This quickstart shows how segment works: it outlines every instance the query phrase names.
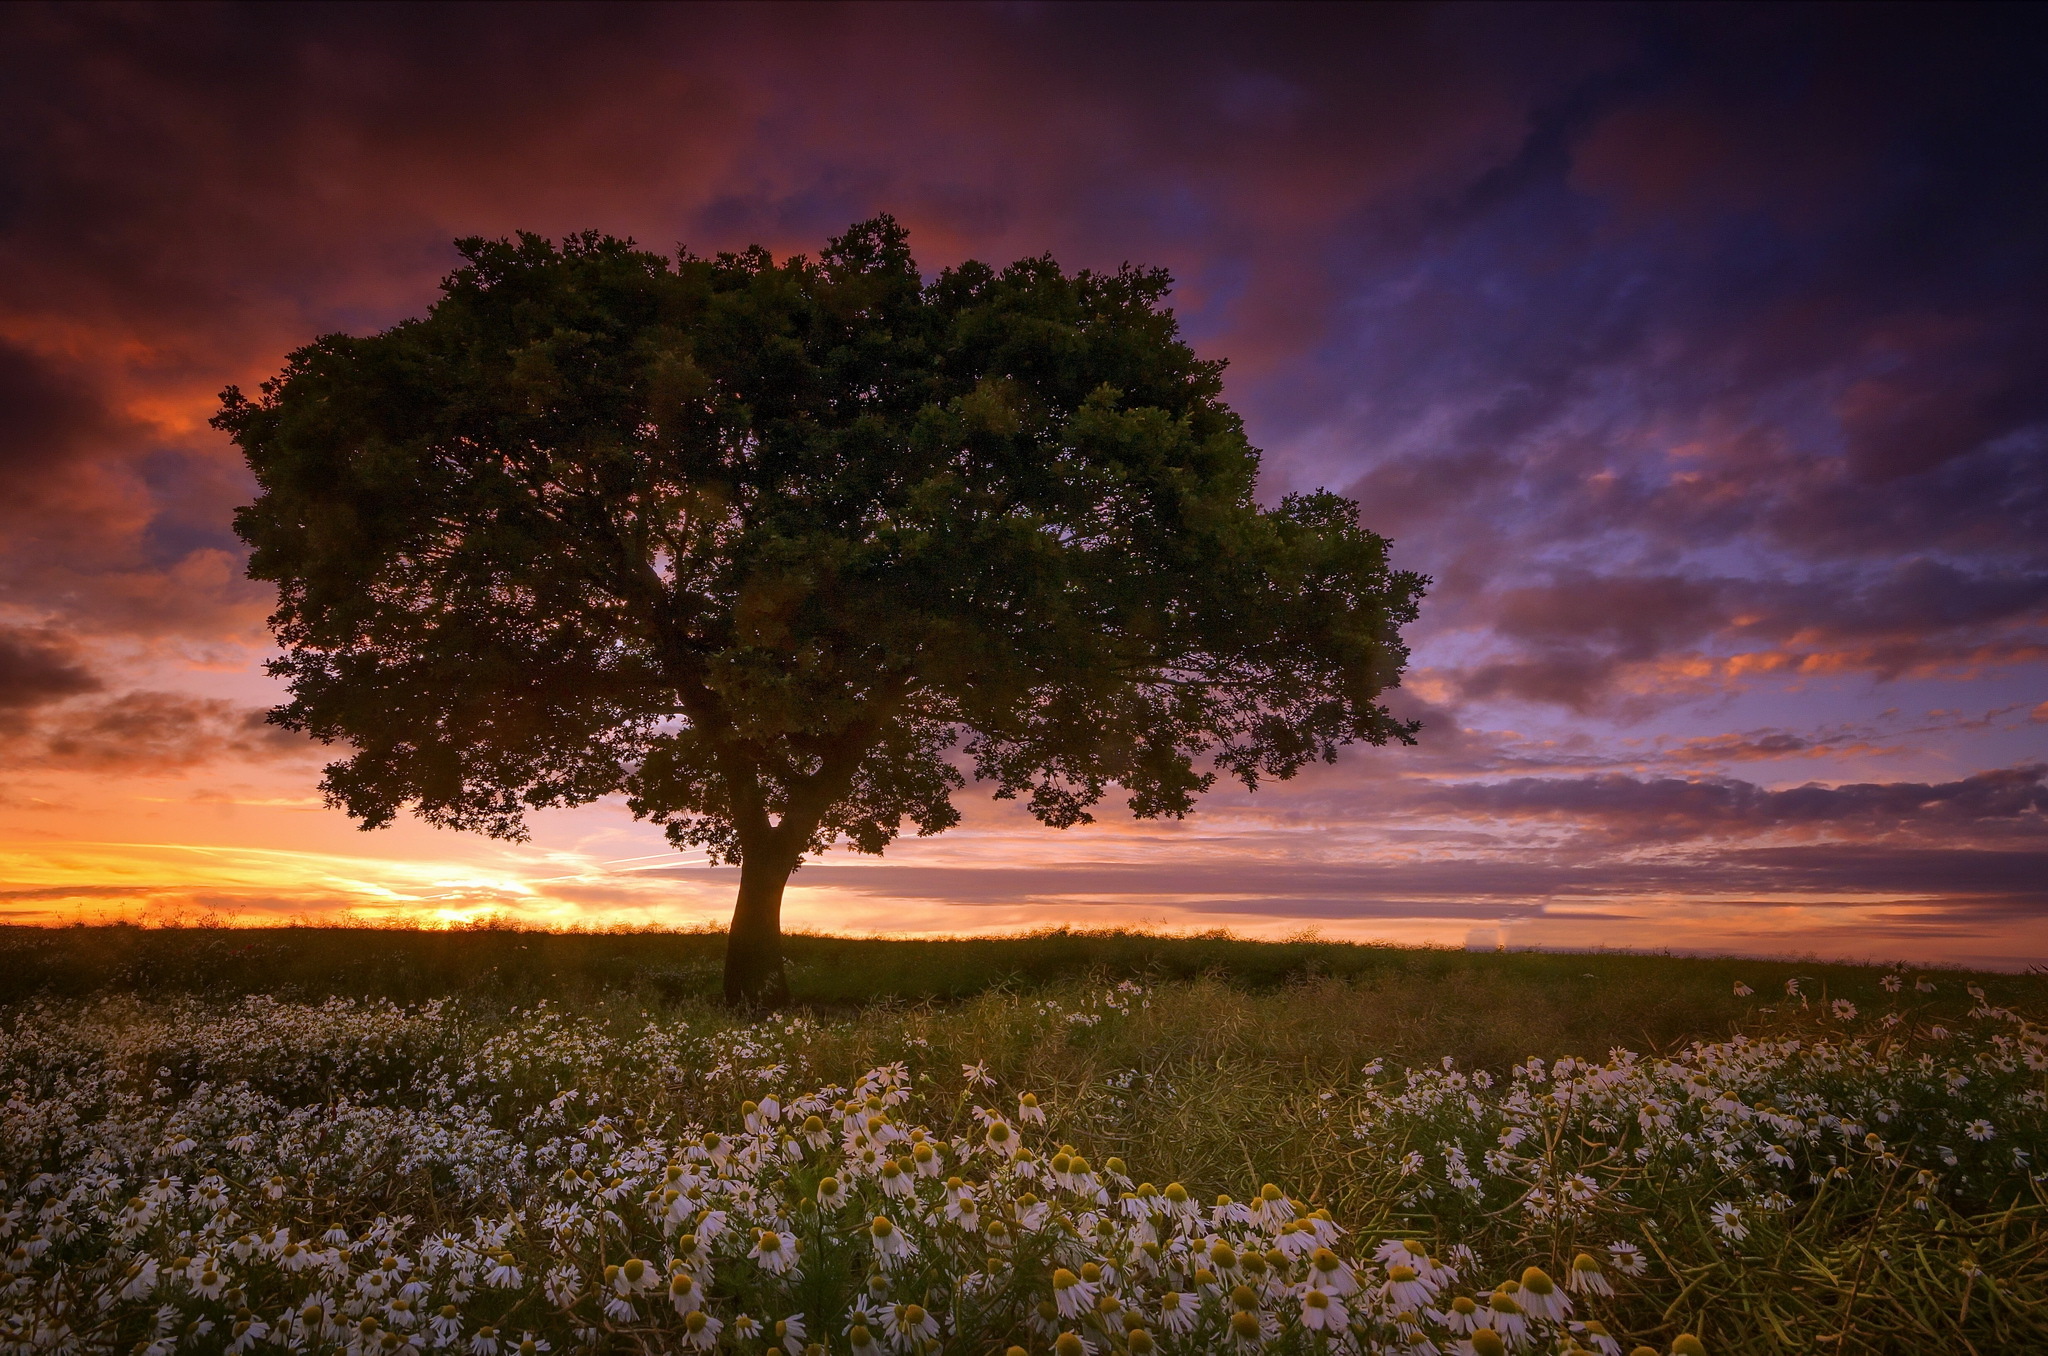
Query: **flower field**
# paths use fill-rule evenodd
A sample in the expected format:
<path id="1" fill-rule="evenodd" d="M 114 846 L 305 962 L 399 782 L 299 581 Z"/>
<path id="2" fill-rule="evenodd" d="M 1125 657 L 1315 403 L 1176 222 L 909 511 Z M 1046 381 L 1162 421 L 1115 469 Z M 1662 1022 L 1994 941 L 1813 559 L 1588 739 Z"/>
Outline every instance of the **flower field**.
<path id="1" fill-rule="evenodd" d="M 2026 1350 L 2048 1340 L 2048 1251 L 2039 1156 L 2048 1143 L 2048 1031 L 1953 976 L 1867 971 L 1858 997 L 1810 993 L 1798 980 L 1741 996 L 1751 1017 L 1724 1039 L 1467 1068 L 1449 1056 L 1408 1068 L 1361 1051 L 1340 1026 L 1357 987 L 1327 980 L 1251 995 L 1214 981 L 1087 980 L 942 1004 L 895 1004 L 743 1022 L 700 1006 L 167 996 L 131 994 L 18 1002 L 0 1011 L 0 1347 L 14 1353 L 345 1352 L 352 1356 L 639 1352 L 1423 1353 Z"/>

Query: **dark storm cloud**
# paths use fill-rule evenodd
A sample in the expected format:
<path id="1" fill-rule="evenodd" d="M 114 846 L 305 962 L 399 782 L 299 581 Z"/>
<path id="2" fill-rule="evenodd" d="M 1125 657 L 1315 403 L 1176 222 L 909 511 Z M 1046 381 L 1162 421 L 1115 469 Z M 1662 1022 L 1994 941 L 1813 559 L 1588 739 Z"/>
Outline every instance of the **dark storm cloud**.
<path id="1" fill-rule="evenodd" d="M 223 700 L 169 692 L 140 690 L 65 706 L 32 723 L 24 720 L 0 729 L 0 754 L 11 768 L 159 774 L 180 771 L 212 761 L 244 762 L 308 755 L 315 747 L 304 738 L 267 723 L 265 710 Z M 5 664 L 5 650 L 0 648 L 0 666 Z"/>
<path id="2" fill-rule="evenodd" d="M 117 427 L 117 422 L 94 395 L 34 352 L 0 338 L 0 488 L 8 500 L 0 509 L 19 508 L 23 497 L 36 493 L 81 448 L 105 437 Z"/>
<path id="3" fill-rule="evenodd" d="M 26 714 L 36 708 L 100 689 L 104 684 L 80 659 L 73 648 L 62 637 L 21 628 L 0 628 L 0 734 L 19 727 Z"/>
<path id="4" fill-rule="evenodd" d="M 1438 784 L 1413 791 L 1410 806 L 1422 811 L 1511 820 L 1556 820 L 1607 842 L 1672 842 L 1704 838 L 1750 838 L 1772 833 L 1823 829 L 1873 835 L 1899 832 L 1946 837 L 1961 842 L 1992 836 L 2048 839 L 2048 765 L 2031 765 L 1981 773 L 1949 783 L 1866 783 L 1771 790 L 1737 779 L 1646 778 L 1619 774 L 1550 778 L 1518 778 L 1495 783 Z"/>
<path id="5" fill-rule="evenodd" d="M 164 422 L 122 462 L 11 541 L 11 592 L 101 625 L 243 639 L 253 609 L 225 589 L 152 591 L 138 574 L 207 566 L 233 503 L 249 490 L 223 441 L 197 427 L 222 384 L 257 380 L 317 330 L 383 326 L 425 305 L 457 234 L 598 228 L 635 234 L 654 247 L 815 249 L 853 218 L 891 208 L 911 224 L 928 263 L 1057 251 L 1071 264 L 1170 263 L 1203 292 L 1241 360 L 1273 346 L 1296 352 L 1319 331 L 1326 292 L 1313 256 L 1348 207 L 1483 161 L 1516 117 L 1511 29 L 1540 44 L 1559 40 L 1558 26 L 1510 19 L 1491 38 L 1424 10 L 1278 14 L 1224 9 L 1166 24 L 1139 11 L 537 7 L 495 10 L 223 7 L 15 8 L 0 18 L 0 157 L 12 193 L 0 226 L 0 332 L 36 363 L 63 352 L 98 370 L 115 399 Z"/>
<path id="6" fill-rule="evenodd" d="M 1802 579 L 1754 579 L 1668 573 L 1607 575 L 1576 569 L 1555 570 L 1543 583 L 1518 584 L 1462 601 L 1467 622 L 1482 621 L 1508 657 L 1468 664 L 1457 676 L 1462 696 L 1477 700 L 1506 696 L 1561 705 L 1581 712 L 1598 708 L 1635 667 L 1716 644 L 1722 652 L 1775 654 L 1781 667 L 1852 668 L 1890 679 L 1917 670 L 1966 665 L 1988 659 L 2026 659 L 2048 654 L 2048 569 L 1967 570 L 1947 562 L 1918 556 L 1882 570 L 1833 571 Z"/>
<path id="7" fill-rule="evenodd" d="M 827 861 L 804 866 L 792 882 L 879 896 L 985 906 L 1049 901 L 1126 907 L 1152 901 L 1194 911 L 1336 918 L 1402 917 L 1487 918 L 1552 900 L 1681 895 L 1747 908 L 1818 907 L 1879 899 L 1939 901 L 1939 911 L 1956 909 L 1976 919 L 2039 915 L 2048 903 L 2048 849 L 1909 849 L 1860 845 L 1816 845 L 1767 849 L 1742 849 L 1651 860 L 1545 858 L 1385 863 L 1289 863 L 1284 871 L 1226 861 L 1173 864 L 1076 861 L 999 867 L 840 866 Z M 717 889 L 731 887 L 732 869 L 676 867 L 652 873 Z"/>
<path id="8" fill-rule="evenodd" d="M 1057 250 L 1072 263 L 1162 262 L 1179 270 L 1189 324 L 1238 365 L 1233 389 L 1269 436 L 1341 421 L 1341 450 L 1282 456 L 1275 473 L 1347 483 L 1441 582 L 1436 613 L 1448 623 L 1500 567 L 1631 535 L 1650 557 L 1747 535 L 1796 554 L 1855 530 L 1866 552 L 2028 540 L 2010 511 L 2039 509 L 2039 461 L 1999 447 L 2038 422 L 2043 315 L 2038 177 L 2005 172 L 2045 147 L 2014 21 L 1975 10 L 1936 27 L 1898 12 L 1215 8 L 1183 13 L 1064 6 L 1007 10 L 535 8 L 497 11 L 482 26 L 455 10 L 210 7 L 13 11 L 6 143 L 16 202 L 0 231 L 13 311 L 146 332 L 145 383 L 244 377 L 319 326 L 368 327 L 419 307 L 455 232 L 608 226 L 650 241 L 811 249 L 852 217 L 887 206 L 906 216 L 930 262 Z M 1641 650 L 1589 643 L 1503 660 L 1473 677 L 1474 691 L 1582 706 L 1602 661 Z M 1697 442 L 1683 475 L 1664 464 L 1673 441 Z M 1670 564 L 1618 587 L 1661 587 Z"/>
<path id="9" fill-rule="evenodd" d="M 1571 101 L 1533 113 L 1523 150 L 1477 194 L 1450 201 L 1413 236 L 1361 258 L 1348 283 L 1359 325 L 1317 361 L 1350 408 L 1317 435 L 1324 444 L 1367 449 L 1368 464 L 1345 483 L 1400 537 L 1405 558 L 1440 578 L 1425 628 L 1480 629 L 1500 643 L 1490 656 L 1460 663 L 1466 693 L 1596 710 L 1625 667 L 1718 638 L 1756 645 L 1836 644 L 1829 666 L 1890 676 L 1995 652 L 2037 662 L 2039 643 L 1983 634 L 2040 602 L 2048 536 L 2048 179 L 2013 168 L 2048 160 L 2048 99 L 2022 67 L 2038 49 L 2038 15 L 1975 10 L 1937 26 L 1895 9 L 1840 22 L 1843 12 L 1780 9 L 1665 13 L 1659 36 Z M 1740 551 L 1747 577 L 1723 581 L 1701 555 Z M 1531 572 L 1556 578 L 1554 601 L 1532 597 Z"/>

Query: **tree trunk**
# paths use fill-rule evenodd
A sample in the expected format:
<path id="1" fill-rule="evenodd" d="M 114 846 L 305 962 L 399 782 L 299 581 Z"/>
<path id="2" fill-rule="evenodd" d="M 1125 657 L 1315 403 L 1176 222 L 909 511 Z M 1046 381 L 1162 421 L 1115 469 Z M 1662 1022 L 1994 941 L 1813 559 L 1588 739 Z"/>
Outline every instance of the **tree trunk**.
<path id="1" fill-rule="evenodd" d="M 788 1004 L 790 996 L 781 943 L 780 912 L 785 887 L 795 864 L 795 856 L 766 848 L 745 853 L 742 860 L 739 889 L 729 934 L 724 968 L 724 998 L 728 1006 L 749 1009 L 776 1008 Z"/>

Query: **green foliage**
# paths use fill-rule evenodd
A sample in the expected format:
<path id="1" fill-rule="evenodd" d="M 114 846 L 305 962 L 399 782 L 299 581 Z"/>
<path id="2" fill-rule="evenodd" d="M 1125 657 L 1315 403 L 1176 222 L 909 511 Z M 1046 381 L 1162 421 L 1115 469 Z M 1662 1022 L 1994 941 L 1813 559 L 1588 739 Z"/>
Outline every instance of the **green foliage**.
<path id="1" fill-rule="evenodd" d="M 516 838 L 528 811 L 622 793 L 678 845 L 788 868 L 834 841 L 878 853 L 908 824 L 928 835 L 954 824 L 963 765 L 1052 826 L 1080 823 L 1114 786 L 1138 816 L 1181 816 L 1221 772 L 1254 787 L 1357 741 L 1380 744 L 1412 734 L 1376 701 L 1406 663 L 1399 635 L 1427 581 L 1389 568 L 1386 547 L 1335 494 L 1298 494 L 1267 510 L 1253 499 L 1260 458 L 1221 396 L 1221 363 L 1199 360 L 1178 336 L 1161 271 L 1066 274 L 1048 258 L 953 267 L 924 282 L 894 221 L 858 224 L 814 260 L 750 252 L 669 260 L 604 236 L 460 242 L 465 260 L 428 316 L 365 338 L 331 334 L 298 351 L 254 401 L 230 388 L 216 422 L 240 443 L 263 493 L 236 518 L 256 577 L 279 586 L 277 673 L 292 689 L 275 720 L 354 750 L 328 767 L 323 790 L 367 828 L 410 808 L 435 823 Z"/>

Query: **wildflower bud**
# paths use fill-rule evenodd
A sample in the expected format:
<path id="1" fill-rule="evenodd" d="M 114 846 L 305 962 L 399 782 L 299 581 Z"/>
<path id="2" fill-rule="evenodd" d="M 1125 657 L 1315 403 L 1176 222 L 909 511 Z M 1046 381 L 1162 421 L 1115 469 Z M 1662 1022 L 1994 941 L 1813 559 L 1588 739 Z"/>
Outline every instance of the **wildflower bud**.
<path id="1" fill-rule="evenodd" d="M 1672 1356 L 1706 1356 L 1706 1346 L 1696 1335 L 1689 1333 L 1680 1333 L 1674 1339 L 1672 1345 Z"/>
<path id="2" fill-rule="evenodd" d="M 1054 1344 L 1053 1350 L 1056 1356 L 1086 1356 L 1086 1347 L 1082 1339 L 1074 1333 L 1068 1332 L 1059 1335 Z"/>
<path id="3" fill-rule="evenodd" d="M 1012 1345 L 1006 1349 L 1004 1356 L 1030 1356 L 1024 1347 Z"/>
<path id="4" fill-rule="evenodd" d="M 1631 1350 L 1629 1356 L 1660 1356 L 1660 1354 L 1653 1348 L 1646 1345 L 1638 1345 Z"/>
<path id="5" fill-rule="evenodd" d="M 1475 1356 L 1506 1356 L 1507 1347 L 1499 1334 L 1489 1327 L 1481 1327 L 1474 1330 L 1468 1339 Z"/>
<path id="6" fill-rule="evenodd" d="M 1101 1267 L 1096 1263 L 1091 1261 L 1083 1264 L 1080 1271 L 1081 1280 L 1092 1284 L 1097 1283 L 1101 1280 L 1102 1272 Z"/>
<path id="7" fill-rule="evenodd" d="M 1238 1310 L 1255 1310 L 1258 1305 L 1258 1294 L 1250 1285 L 1238 1284 L 1230 1293 L 1231 1302 Z"/>
<path id="8" fill-rule="evenodd" d="M 1149 1332 L 1142 1328 L 1130 1330 L 1127 1336 L 1127 1348 L 1132 1356 L 1149 1356 L 1157 1349 L 1154 1341 Z"/>
<path id="9" fill-rule="evenodd" d="M 1257 1314 L 1244 1309 L 1240 1309 L 1231 1316 L 1229 1325 L 1232 1332 L 1239 1340 L 1247 1342 L 1256 1340 L 1260 1335 L 1260 1324 Z"/>

